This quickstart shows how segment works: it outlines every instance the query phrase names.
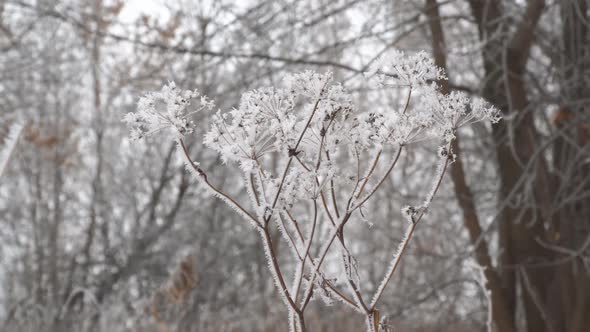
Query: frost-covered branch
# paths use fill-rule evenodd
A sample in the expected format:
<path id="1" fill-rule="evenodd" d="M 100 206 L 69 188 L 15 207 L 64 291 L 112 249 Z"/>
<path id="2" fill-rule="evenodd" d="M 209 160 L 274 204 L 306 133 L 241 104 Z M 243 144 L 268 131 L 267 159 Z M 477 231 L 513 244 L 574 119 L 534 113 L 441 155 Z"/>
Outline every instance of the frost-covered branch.
<path id="1" fill-rule="evenodd" d="M 0 148 L 0 175 L 1 177 L 7 166 L 12 154 L 16 147 L 19 138 L 24 127 L 24 125 L 20 122 L 14 122 L 9 128 L 7 136 L 4 139 L 3 145 Z"/>
<path id="2" fill-rule="evenodd" d="M 402 211 L 408 222 L 408 227 L 402 239 L 386 273 L 381 283 L 380 283 L 370 304 L 371 310 L 374 310 L 377 303 L 383 294 L 384 290 L 394 274 L 404 253 L 407 248 L 410 241 L 418 224 L 425 214 L 436 193 L 440 187 L 448 165 L 452 157 L 447 155 L 441 155 L 441 161 L 437 167 L 434 184 L 423 204 L 419 207 L 407 206 Z M 450 143 L 448 148 L 450 149 Z"/>

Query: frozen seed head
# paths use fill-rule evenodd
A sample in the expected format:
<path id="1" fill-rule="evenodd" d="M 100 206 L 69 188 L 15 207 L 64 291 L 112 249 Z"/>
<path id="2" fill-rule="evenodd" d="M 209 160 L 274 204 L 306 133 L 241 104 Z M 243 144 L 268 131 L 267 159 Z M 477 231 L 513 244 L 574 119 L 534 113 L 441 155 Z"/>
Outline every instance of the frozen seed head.
<path id="1" fill-rule="evenodd" d="M 182 136 L 192 133 L 194 129 L 194 123 L 190 120 L 190 116 L 195 113 L 204 109 L 211 110 L 214 106 L 214 102 L 209 99 L 205 96 L 200 96 L 197 90 L 179 90 L 173 81 L 162 87 L 161 91 L 150 92 L 141 97 L 138 102 L 137 111 L 128 113 L 124 116 L 123 120 L 130 129 L 130 137 L 135 140 L 150 136 L 163 130 L 170 129 L 178 136 Z M 200 97 L 195 105 L 193 101 Z"/>
<path id="2" fill-rule="evenodd" d="M 428 84 L 428 82 L 446 79 L 446 77 L 443 70 L 435 65 L 434 61 L 427 52 L 421 51 L 412 55 L 406 55 L 403 51 L 395 50 L 390 53 L 383 56 L 371 66 L 369 71 L 365 75 L 380 86 L 393 86 L 397 87 L 404 86 L 415 87 Z"/>

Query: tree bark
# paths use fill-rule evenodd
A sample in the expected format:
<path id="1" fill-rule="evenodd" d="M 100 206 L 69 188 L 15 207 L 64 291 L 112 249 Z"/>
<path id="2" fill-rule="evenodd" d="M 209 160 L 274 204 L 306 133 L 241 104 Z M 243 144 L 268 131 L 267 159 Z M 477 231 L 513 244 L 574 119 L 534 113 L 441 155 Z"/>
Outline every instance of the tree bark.
<path id="1" fill-rule="evenodd" d="M 451 166 L 451 178 L 453 182 L 456 197 L 463 216 L 463 222 L 475 251 L 475 257 L 478 264 L 483 268 L 487 282 L 486 286 L 491 295 L 491 311 L 494 330 L 505 332 L 516 331 L 514 317 L 502 286 L 501 279 L 493 265 L 488 249 L 488 244 L 483 234 L 481 225 L 474 201 L 474 197 L 470 188 L 467 183 L 463 163 L 460 157 L 460 138 L 458 134 L 452 146 L 453 150 L 459 157 Z M 429 26 L 431 34 L 431 41 L 435 64 L 444 70 L 449 76 L 446 57 L 444 32 L 442 27 L 437 0 L 426 0 L 426 13 L 429 19 Z M 442 80 L 438 82 L 442 93 L 447 94 L 451 91 L 448 80 Z"/>

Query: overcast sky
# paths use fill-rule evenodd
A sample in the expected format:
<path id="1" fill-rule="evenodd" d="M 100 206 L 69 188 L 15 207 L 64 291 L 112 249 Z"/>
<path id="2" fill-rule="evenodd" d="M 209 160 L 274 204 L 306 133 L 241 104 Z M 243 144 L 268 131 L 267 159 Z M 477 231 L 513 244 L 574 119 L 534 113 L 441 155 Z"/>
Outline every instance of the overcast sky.
<path id="1" fill-rule="evenodd" d="M 120 18 L 122 22 L 128 23 L 133 22 L 139 15 L 147 14 L 151 16 L 162 15 L 166 15 L 168 11 L 164 4 L 163 0 L 126 0 L 126 4 L 122 12 Z"/>

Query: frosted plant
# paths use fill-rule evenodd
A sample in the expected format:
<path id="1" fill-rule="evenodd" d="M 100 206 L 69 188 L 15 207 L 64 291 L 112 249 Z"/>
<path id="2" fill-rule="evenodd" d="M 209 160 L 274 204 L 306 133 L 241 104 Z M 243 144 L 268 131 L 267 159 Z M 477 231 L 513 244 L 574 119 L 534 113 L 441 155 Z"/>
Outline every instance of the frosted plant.
<path id="1" fill-rule="evenodd" d="M 213 112 L 213 102 L 196 91 L 179 91 L 172 82 L 157 92 L 149 93 L 140 99 L 137 112 L 127 114 L 124 119 L 131 129 L 131 138 L 139 139 L 167 129 L 178 144 L 178 151 L 188 170 L 198 178 L 210 192 L 233 209 L 260 234 L 266 258 L 277 290 L 289 311 L 290 331 L 306 331 L 304 313 L 310 302 L 318 298 L 328 304 L 341 303 L 354 309 L 365 317 L 368 331 L 380 331 L 378 303 L 397 267 L 420 221 L 424 217 L 440 186 L 448 165 L 455 160 L 451 145 L 457 128 L 478 121 L 498 121 L 497 111 L 482 100 L 473 100 L 461 93 L 441 94 L 435 82 L 446 77 L 425 52 L 407 56 L 400 51 L 383 58 L 366 76 L 371 81 L 389 89 L 399 89 L 407 94 L 402 108 L 381 114 L 362 111 L 356 108 L 350 95 L 341 84 L 334 82 L 332 74 L 307 71 L 286 76 L 281 87 L 262 88 L 244 93 L 236 109 Z M 344 231 L 347 223 L 365 219 L 361 211 L 392 173 L 405 146 L 429 140 L 438 143 L 436 170 L 426 196 L 420 204 L 407 206 L 401 213 L 407 221 L 406 231 L 375 294 L 363 294 L 358 261 L 348 249 Z M 215 186 L 206 171 L 190 155 L 183 136 L 193 132 L 192 114 L 200 111 L 209 112 L 211 126 L 202 139 L 203 146 L 218 153 L 226 166 L 241 174 L 241 186 L 249 201 L 243 202 Z M 293 264 L 281 265 L 277 259 L 270 231 L 271 227 L 277 227 L 288 246 Z M 334 277 L 324 264 L 330 252 L 339 256 L 343 274 Z M 286 277 L 288 266 L 295 266 L 291 280 Z M 320 236 L 318 229 L 327 227 L 330 231 Z"/>
<path id="2" fill-rule="evenodd" d="M 475 272 L 474 280 L 478 286 L 484 294 L 486 300 L 487 310 L 487 315 L 486 324 L 487 332 L 493 332 L 493 314 L 492 310 L 493 306 L 492 299 L 492 295 L 490 289 L 486 286 L 489 282 L 488 278 L 486 275 L 485 270 L 486 268 L 481 266 L 474 263 L 466 263 L 464 267 L 469 268 Z"/>
<path id="3" fill-rule="evenodd" d="M 435 66 L 434 61 L 426 52 L 422 51 L 412 55 L 408 56 L 402 51 L 395 50 L 390 53 L 383 56 L 371 66 L 369 71 L 365 75 L 371 78 L 380 85 L 393 87 L 408 86 L 417 87 L 428 84 L 430 82 L 446 79 L 446 77 L 443 70 Z"/>
<path id="4" fill-rule="evenodd" d="M 198 111 L 205 109 L 211 110 L 215 104 L 205 96 L 201 96 L 199 106 L 195 107 L 192 102 L 199 96 L 198 91 L 181 91 L 176 87 L 175 83 L 171 82 L 163 87 L 161 91 L 149 93 L 139 99 L 138 106 L 139 112 L 131 112 L 125 115 L 124 120 L 130 129 L 132 139 L 140 139 L 168 128 L 173 128 L 176 133 L 182 136 L 192 133 L 194 124 L 190 119 L 190 115 Z"/>

